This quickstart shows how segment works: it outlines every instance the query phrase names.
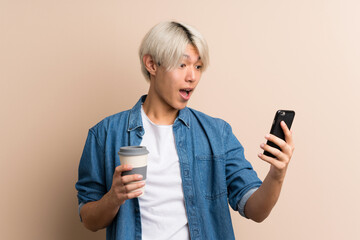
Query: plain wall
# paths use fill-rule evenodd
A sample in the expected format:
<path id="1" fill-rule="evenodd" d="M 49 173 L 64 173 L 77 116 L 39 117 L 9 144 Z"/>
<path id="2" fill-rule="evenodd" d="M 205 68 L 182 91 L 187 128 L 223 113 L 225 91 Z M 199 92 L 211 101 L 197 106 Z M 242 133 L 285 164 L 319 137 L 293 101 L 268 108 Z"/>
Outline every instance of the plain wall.
<path id="1" fill-rule="evenodd" d="M 342 0 L 204 1 L 154 1 L 38 0 L 0 0 L 0 128 L 0 239 L 57 240 L 104 239 L 105 231 L 93 233 L 85 229 L 79 221 L 75 186 L 78 164 L 89 128 L 107 116 L 131 108 L 142 94 L 147 93 L 148 85 L 141 74 L 137 52 L 141 39 L 152 26 L 163 20 L 178 20 L 195 26 L 207 39 L 210 49 L 211 65 L 204 74 L 189 106 L 229 122 L 235 134 L 244 146 L 246 156 L 263 180 L 270 166 L 256 157 L 261 143 L 265 141 L 264 136 L 269 130 L 276 109 L 294 109 L 296 113 L 293 129 L 296 146 L 279 201 L 269 218 L 260 224 L 244 219 L 231 209 L 236 239 L 272 239 L 276 240 L 325 239 L 360 239 L 359 203 L 360 191 L 359 111 L 360 67 L 360 1 Z"/>

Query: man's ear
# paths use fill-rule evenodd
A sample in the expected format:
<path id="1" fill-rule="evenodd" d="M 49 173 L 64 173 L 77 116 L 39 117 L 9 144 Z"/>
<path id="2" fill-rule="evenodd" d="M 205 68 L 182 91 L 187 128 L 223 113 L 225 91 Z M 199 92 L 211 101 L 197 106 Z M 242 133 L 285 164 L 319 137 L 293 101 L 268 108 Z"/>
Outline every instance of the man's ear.
<path id="1" fill-rule="evenodd" d="M 147 54 L 143 56 L 143 62 L 145 67 L 150 74 L 151 75 L 155 75 L 159 66 L 156 64 L 151 55 Z"/>

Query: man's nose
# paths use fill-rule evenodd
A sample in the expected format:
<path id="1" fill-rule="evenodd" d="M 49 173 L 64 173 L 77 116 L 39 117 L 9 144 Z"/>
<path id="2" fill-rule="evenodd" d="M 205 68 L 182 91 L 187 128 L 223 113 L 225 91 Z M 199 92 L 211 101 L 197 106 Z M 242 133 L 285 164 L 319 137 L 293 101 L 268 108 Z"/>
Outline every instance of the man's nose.
<path id="1" fill-rule="evenodd" d="M 196 80 L 196 78 L 195 69 L 191 68 L 188 68 L 186 76 L 186 81 L 188 81 L 192 82 Z"/>

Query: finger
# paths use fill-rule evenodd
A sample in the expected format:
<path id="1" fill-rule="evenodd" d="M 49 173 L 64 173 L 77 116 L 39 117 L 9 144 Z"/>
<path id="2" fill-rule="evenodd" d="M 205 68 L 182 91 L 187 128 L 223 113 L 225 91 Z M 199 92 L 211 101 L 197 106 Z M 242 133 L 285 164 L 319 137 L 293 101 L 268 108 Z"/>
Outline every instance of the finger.
<path id="1" fill-rule="evenodd" d="M 145 181 L 140 181 L 138 182 L 130 183 L 125 186 L 125 189 L 126 193 L 130 193 L 131 192 L 139 189 L 145 186 Z"/>
<path id="2" fill-rule="evenodd" d="M 115 170 L 114 175 L 119 176 L 121 176 L 122 172 L 127 171 L 128 171 L 132 170 L 132 166 L 130 165 L 124 164 L 126 165 L 120 165 L 115 168 Z"/>
<path id="3" fill-rule="evenodd" d="M 284 153 L 282 153 L 279 149 L 272 147 L 267 144 L 262 143 L 260 146 L 263 150 L 268 152 L 275 156 L 277 159 L 278 160 L 282 160 L 284 156 L 283 157 Z"/>
<path id="4" fill-rule="evenodd" d="M 117 167 L 116 167 L 114 172 L 113 179 L 113 185 L 118 186 L 120 186 L 124 184 L 122 178 L 122 174 L 123 172 L 132 170 L 132 166 L 130 165 L 121 165 Z M 134 181 L 133 179 L 132 181 Z"/>
<path id="5" fill-rule="evenodd" d="M 121 178 L 121 182 L 124 184 L 129 184 L 131 182 L 138 181 L 143 179 L 143 176 L 139 174 L 132 174 L 134 175 L 130 175 L 122 176 Z"/>
<path id="6" fill-rule="evenodd" d="M 145 186 L 145 181 L 139 181 L 135 182 L 132 182 L 125 185 L 126 184 L 113 185 L 113 190 L 119 197 L 119 199 L 123 198 L 127 198 L 126 197 L 125 195 L 129 193 L 137 190 Z"/>
<path id="7" fill-rule="evenodd" d="M 291 146 L 295 145 L 293 144 L 292 133 L 289 129 L 285 122 L 283 121 L 282 120 L 280 124 L 283 130 L 285 137 L 286 144 L 287 143 Z"/>
<path id="8" fill-rule="evenodd" d="M 143 192 L 144 191 L 140 190 L 138 191 L 137 191 L 129 193 L 126 194 L 126 199 L 132 199 L 140 196 Z"/>
<path id="9" fill-rule="evenodd" d="M 272 142 L 276 145 L 280 147 L 281 151 L 286 154 L 291 154 L 291 148 L 289 144 L 288 144 L 282 139 L 276 136 L 271 134 L 268 134 L 264 137 L 268 140 Z"/>
<path id="10" fill-rule="evenodd" d="M 284 165 L 281 161 L 279 161 L 276 159 L 265 155 L 261 153 L 260 154 L 259 152 L 258 157 L 261 159 L 266 162 L 267 162 L 272 165 L 276 168 L 279 169 L 283 168 L 283 164 Z"/>

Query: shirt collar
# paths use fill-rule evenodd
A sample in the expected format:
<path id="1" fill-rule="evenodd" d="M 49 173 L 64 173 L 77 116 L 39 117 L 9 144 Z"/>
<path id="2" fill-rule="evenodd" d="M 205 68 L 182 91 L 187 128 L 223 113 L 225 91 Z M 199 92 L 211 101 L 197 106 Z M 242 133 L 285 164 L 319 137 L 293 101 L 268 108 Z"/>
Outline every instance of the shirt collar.
<path id="1" fill-rule="evenodd" d="M 131 131 L 132 131 L 138 128 L 143 128 L 143 125 L 141 115 L 141 107 L 147 96 L 148 95 L 143 95 L 130 111 L 129 118 L 128 129 L 126 130 Z M 178 116 L 175 121 L 174 124 L 179 120 L 187 127 L 190 128 L 190 115 L 189 110 L 186 106 L 184 109 L 180 110 Z"/>
<path id="2" fill-rule="evenodd" d="M 190 128 L 190 112 L 188 108 L 189 107 L 185 107 L 185 108 L 179 111 L 179 114 L 174 123 L 176 123 L 177 120 L 179 120 L 188 128 Z"/>

